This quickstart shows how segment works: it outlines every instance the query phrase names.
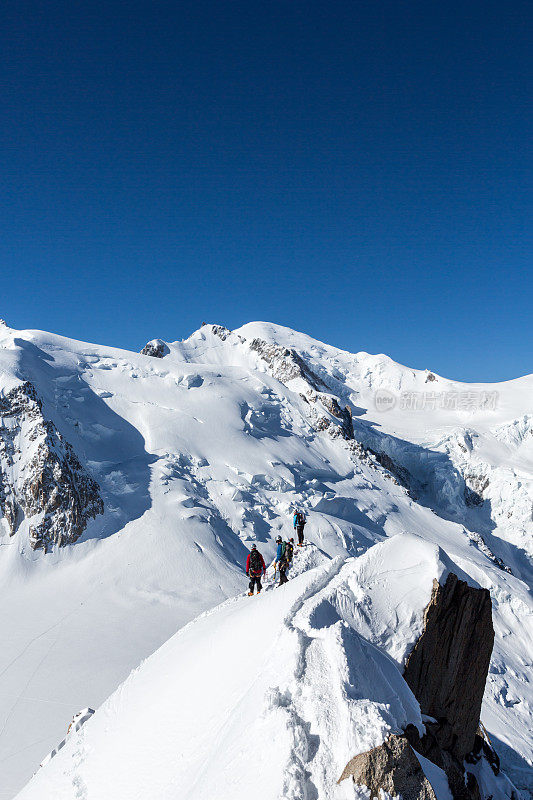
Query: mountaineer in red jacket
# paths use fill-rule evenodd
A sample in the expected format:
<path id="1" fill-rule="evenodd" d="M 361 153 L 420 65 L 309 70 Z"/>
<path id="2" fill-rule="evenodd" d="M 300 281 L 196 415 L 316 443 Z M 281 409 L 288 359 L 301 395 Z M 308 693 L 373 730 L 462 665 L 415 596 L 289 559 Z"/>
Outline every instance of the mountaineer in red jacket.
<path id="1" fill-rule="evenodd" d="M 258 594 L 262 591 L 261 576 L 266 574 L 266 566 L 262 555 L 257 549 L 256 545 L 252 543 L 251 551 L 248 555 L 246 565 L 246 574 L 250 577 L 249 590 L 249 596 L 254 595 L 254 586 L 257 582 L 257 592 Z"/>

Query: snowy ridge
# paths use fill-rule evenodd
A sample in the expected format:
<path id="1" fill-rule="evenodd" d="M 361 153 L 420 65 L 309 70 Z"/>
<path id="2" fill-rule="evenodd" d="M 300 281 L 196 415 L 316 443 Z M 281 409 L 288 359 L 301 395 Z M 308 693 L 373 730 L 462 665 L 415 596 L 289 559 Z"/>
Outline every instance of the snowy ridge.
<path id="1" fill-rule="evenodd" d="M 74 544 L 34 553 L 24 525 L 12 535 L 6 520 L 0 518 L 0 579 L 4 591 L 0 619 L 7 641 L 0 657 L 0 730 L 1 800 L 11 800 L 48 752 L 63 739 L 68 722 L 81 707 L 99 707 L 133 669 L 177 631 L 186 639 L 213 617 L 228 619 L 227 631 L 235 631 L 250 606 L 238 596 L 246 584 L 242 566 L 252 541 L 272 560 L 276 533 L 290 534 L 290 508 L 299 504 L 308 511 L 307 539 L 314 545 L 299 552 L 300 568 L 315 567 L 331 559 L 353 557 L 336 575 L 329 575 L 326 586 L 313 588 L 313 598 L 331 590 L 336 599 L 318 604 L 332 625 L 303 620 L 313 601 L 308 597 L 288 628 L 284 621 L 292 604 L 299 603 L 310 574 L 293 579 L 279 608 L 271 590 L 250 602 L 266 609 L 262 627 L 272 626 L 290 644 L 291 659 L 302 662 L 303 683 L 283 667 L 263 690 L 278 686 L 282 698 L 292 684 L 290 709 L 308 726 L 314 712 L 302 693 L 330 649 L 346 671 L 346 651 L 374 659 L 375 648 L 400 664 L 417 632 L 433 579 L 449 569 L 492 592 L 496 638 L 482 717 L 511 776 L 521 788 L 529 782 L 533 712 L 531 690 L 531 483 L 533 454 L 526 421 L 514 437 L 515 420 L 528 420 L 533 380 L 531 376 L 492 386 L 468 386 L 396 364 L 387 357 L 347 353 L 280 326 L 253 322 L 234 332 L 207 324 L 182 343 L 152 342 L 160 357 L 78 342 L 47 333 L 0 328 L 0 391 L 30 380 L 42 402 L 43 414 L 70 445 L 84 471 L 98 484 L 104 507 Z M 426 593 L 415 564 L 403 573 L 404 585 L 393 583 L 391 602 L 378 588 L 385 579 L 373 564 L 381 558 L 384 575 L 414 547 L 429 566 Z M 495 408 L 439 408 L 434 393 L 498 392 Z M 314 757 L 300 758 L 301 769 L 313 770 L 312 784 L 323 787 L 333 773 L 320 773 L 320 745 Z M 384 412 L 376 407 L 376 391 L 393 392 L 396 405 Z M 426 408 L 402 408 L 403 392 L 420 393 Z M 258 670 L 261 665 L 244 652 L 242 663 Z M 89 732 L 102 716 L 101 709 L 85 726 Z M 283 754 L 289 769 L 292 733 Z M 25 721 L 31 716 L 34 735 L 28 740 Z M 182 627 L 229 598 L 228 604 Z M 278 705 L 275 719 L 285 719 L 286 708 Z M 298 656 L 298 640 L 305 643 L 305 658 Z M 86 764 L 82 750 L 74 761 Z M 352 712 L 337 704 L 341 716 Z M 166 675 L 176 670 L 169 660 Z"/>
<path id="2" fill-rule="evenodd" d="M 339 558 L 298 576 L 282 592 L 268 588 L 263 597 L 243 597 L 223 605 L 187 626 L 143 664 L 50 764 L 19 797 L 71 797 L 73 786 L 82 787 L 86 797 L 104 798 L 109 790 L 109 769 L 116 773 L 111 783 L 114 797 L 196 797 L 245 798 L 254 780 L 265 797 L 344 797 L 344 792 L 334 785 L 353 747 L 379 743 L 384 732 L 399 729 L 410 721 L 422 727 L 419 708 L 393 662 L 341 620 L 328 619 L 317 612 L 324 591 L 336 592 L 331 582 L 348 578 L 356 563 Z M 323 730 L 328 716 L 336 723 L 333 730 Z M 391 701 L 391 690 L 404 700 Z M 208 652 L 217 653 L 216 668 Z M 178 681 L 169 680 L 171 673 L 181 676 Z M 306 695 L 305 685 L 311 688 L 313 696 Z M 234 629 L 242 635 L 227 635 Z M 351 697 L 347 708 L 345 694 Z"/>
<path id="3" fill-rule="evenodd" d="M 378 746 L 389 733 L 401 733 L 410 722 L 423 732 L 424 724 L 417 701 L 402 678 L 398 662 L 391 655 L 407 651 L 416 636 L 436 568 L 444 571 L 437 548 L 412 537 L 395 537 L 372 548 L 361 559 L 335 559 L 307 572 L 304 567 L 317 556 L 298 551 L 294 567 L 304 570 L 280 591 L 269 585 L 261 598 L 237 597 L 186 626 L 137 669 L 85 727 L 72 737 L 60 753 L 18 797 L 22 800 L 38 797 L 68 799 L 75 788 L 81 797 L 104 800 L 110 791 L 119 800 L 147 797 L 245 799 L 252 785 L 263 798 L 352 798 L 355 792 L 349 781 L 336 785 L 342 770 L 353 754 Z M 426 763 L 426 773 L 440 796 L 447 780 L 439 768 Z M 512 787 L 504 776 L 487 784 L 495 797 L 510 797 Z M 391 625 L 390 608 L 395 610 L 395 625 Z M 384 565 L 395 563 L 393 571 Z"/>

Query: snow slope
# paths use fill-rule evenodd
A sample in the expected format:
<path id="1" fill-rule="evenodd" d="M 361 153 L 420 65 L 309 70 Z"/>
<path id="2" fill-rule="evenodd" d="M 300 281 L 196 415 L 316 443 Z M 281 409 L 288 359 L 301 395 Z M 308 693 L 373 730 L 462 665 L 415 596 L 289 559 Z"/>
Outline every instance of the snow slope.
<path id="1" fill-rule="evenodd" d="M 355 796 L 351 781 L 335 784 L 352 755 L 380 745 L 389 732 L 400 733 L 409 722 L 425 730 L 418 703 L 400 674 L 401 656 L 416 637 L 425 604 L 429 601 L 434 576 L 447 572 L 436 547 L 408 534 L 377 545 L 359 559 L 335 559 L 296 576 L 281 591 L 269 586 L 260 598 L 235 597 L 186 626 L 135 671 L 82 730 L 72 735 L 64 749 L 19 796 L 19 800 L 84 798 L 130 800 L 152 797 L 163 800 L 217 798 L 221 800 L 244 800 L 250 796 L 289 800 L 346 798 Z M 500 797 L 510 797 L 509 785 L 503 776 L 490 787 Z M 429 763 L 436 786 L 448 782 L 439 769 Z M 306 556 L 297 552 L 296 571 Z"/>
<path id="2" fill-rule="evenodd" d="M 222 800 L 245 800 L 255 786 L 254 795 L 262 798 L 345 797 L 345 786 L 337 791 L 334 784 L 353 753 L 379 745 L 388 730 L 398 731 L 410 721 L 423 728 L 418 704 L 391 659 L 359 634 L 353 622 L 358 604 L 351 587 L 363 592 L 357 561 L 338 558 L 293 579 L 283 590 L 266 591 L 260 598 L 236 597 L 186 626 L 130 676 L 96 716 L 34 780 L 20 798 L 72 798 L 74 786 L 81 796 L 104 800 L 110 793 L 118 800 L 151 797 L 166 799 L 216 797 Z M 392 548 L 391 557 L 403 556 L 391 581 L 378 554 L 365 562 L 370 583 L 381 579 L 380 602 L 406 578 L 412 584 L 415 567 L 418 599 L 428 601 L 438 550 L 408 537 L 409 543 L 399 549 L 394 539 L 379 547 L 381 556 Z M 397 639 L 410 630 L 406 619 L 393 634 Z M 342 618 L 334 605 L 343 587 Z"/>
<path id="3" fill-rule="evenodd" d="M 294 502 L 308 509 L 307 536 L 317 547 L 315 561 L 362 556 L 343 567 L 356 576 L 352 617 L 321 627 L 308 622 L 338 655 L 359 646 L 334 639 L 345 624 L 363 638 L 375 658 L 375 646 L 400 662 L 420 625 L 420 614 L 430 594 L 417 581 L 374 618 L 372 608 L 387 601 L 363 581 L 367 555 L 415 536 L 433 571 L 428 584 L 449 561 L 492 593 L 497 635 L 482 717 L 514 781 L 525 785 L 532 753 L 531 635 L 531 503 L 532 493 L 531 376 L 491 387 L 468 387 L 404 368 L 384 356 L 346 353 L 279 326 L 253 322 L 232 333 L 216 326 L 204 326 L 184 342 L 167 343 L 163 359 L 79 342 L 40 332 L 0 328 L 0 394 L 29 379 L 43 401 L 43 414 L 55 424 L 99 486 L 105 507 L 76 543 L 45 553 L 31 550 L 28 519 L 11 538 L 4 520 L 0 541 L 1 625 L 5 635 L 0 660 L 0 800 L 10 800 L 46 755 L 63 738 L 70 718 L 83 707 L 98 707 L 138 664 L 191 619 L 244 590 L 242 566 L 251 540 L 270 558 L 276 533 L 289 533 L 289 511 Z M 317 578 L 309 572 L 286 589 L 291 603 L 268 593 L 252 601 L 264 616 L 263 635 L 287 639 L 286 662 L 278 682 L 283 693 L 294 678 L 289 668 L 299 635 L 285 623 L 290 603 L 298 604 Z M 430 386 L 444 392 L 499 392 L 496 408 L 445 409 L 426 407 L 438 401 L 422 398 L 423 409 L 400 408 L 407 392 L 424 394 Z M 180 641 L 202 639 L 195 626 L 210 625 L 206 616 L 168 642 L 136 675 L 155 664 L 153 676 L 176 692 L 188 690 L 162 678 L 184 668 Z M 235 630 L 248 630 L 251 611 L 248 598 L 231 600 L 215 613 Z M 279 670 L 277 659 L 250 663 L 250 672 L 212 637 L 212 653 L 238 667 L 235 681 L 252 680 L 253 669 Z M 478 504 L 465 503 L 466 474 L 490 477 Z M 113 699 L 116 725 L 127 725 L 121 714 L 143 714 L 139 693 L 123 706 Z M 67 762 L 70 742 L 35 779 L 38 786 Z M 341 435 L 341 419 L 337 407 L 351 406 L 355 441 Z M 384 466 L 383 453 L 408 474 L 409 491 Z M 376 407 L 376 391 L 394 394 L 396 406 L 385 412 Z M 395 639 L 393 629 L 405 594 L 407 629 Z M 105 724 L 106 710 L 98 712 L 79 734 Z M 162 694 L 152 701 L 173 706 L 181 697 Z M 383 557 L 383 570 L 393 569 L 397 551 Z M 336 580 L 337 561 L 324 569 L 330 584 Z M 98 767 L 80 755 L 88 775 L 97 776 Z M 313 704 L 308 702 L 301 720 L 308 726 Z M 357 443 L 381 455 L 381 464 Z M 284 715 L 283 702 L 268 717 Z M 254 656 L 244 646 L 243 665 Z M 135 677 L 125 684 L 135 695 Z M 498 568 L 498 559 L 514 573 Z"/>

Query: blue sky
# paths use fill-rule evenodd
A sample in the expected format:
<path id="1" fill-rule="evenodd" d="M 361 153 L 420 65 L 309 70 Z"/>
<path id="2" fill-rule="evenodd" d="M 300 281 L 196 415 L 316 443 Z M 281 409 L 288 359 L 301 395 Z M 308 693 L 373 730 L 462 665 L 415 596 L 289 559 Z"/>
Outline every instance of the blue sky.
<path id="1" fill-rule="evenodd" d="M 0 10 L 0 152 L 2 179 L 0 186 L 0 313 L 13 328 L 32 327 L 137 350 L 150 338 L 183 339 L 206 320 L 234 327 L 254 319 L 276 321 L 352 351 L 385 352 L 402 363 L 465 380 L 500 380 L 532 372 L 531 179 L 531 61 L 529 52 L 530 4 L 525 2 L 298 1 L 43 3 L 5 0 Z"/>

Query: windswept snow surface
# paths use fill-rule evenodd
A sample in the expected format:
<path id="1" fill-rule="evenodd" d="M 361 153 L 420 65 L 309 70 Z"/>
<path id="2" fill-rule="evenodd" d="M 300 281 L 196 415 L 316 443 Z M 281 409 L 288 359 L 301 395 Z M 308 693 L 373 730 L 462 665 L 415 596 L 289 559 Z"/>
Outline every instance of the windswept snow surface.
<path id="1" fill-rule="evenodd" d="M 449 569 L 492 592 L 496 640 L 482 716 L 506 769 L 518 785 L 526 786 L 531 776 L 533 712 L 532 704 L 531 525 L 533 441 L 531 422 L 532 376 L 492 386 L 468 386 L 397 365 L 385 356 L 346 353 L 279 326 L 253 322 L 234 332 L 206 325 L 184 342 L 169 343 L 161 359 L 41 333 L 0 327 L 0 394 L 29 379 L 43 402 L 43 415 L 53 422 L 99 485 L 105 508 L 76 543 L 44 554 L 29 547 L 27 519 L 12 538 L 0 519 L 0 624 L 4 635 L 0 661 L 0 800 L 10 800 L 64 736 L 69 722 L 82 707 L 99 707 L 137 664 L 182 629 L 134 673 L 35 778 L 21 796 L 41 800 L 64 797 L 209 797 L 206 786 L 227 784 L 229 797 L 249 796 L 247 748 L 257 737 L 258 767 L 265 776 L 265 797 L 297 797 L 295 786 L 309 781 L 309 798 L 334 796 L 329 782 L 356 752 L 417 714 L 397 669 L 420 630 L 433 579 Z M 299 552 L 301 574 L 284 589 L 254 598 L 240 597 L 246 583 L 242 565 L 252 540 L 271 560 L 276 533 L 289 534 L 291 505 L 306 507 L 306 537 L 314 545 Z M 355 439 L 408 472 L 409 492 L 372 458 L 360 458 L 349 442 L 322 429 L 310 381 L 352 410 Z M 128 796 L 130 774 L 148 791 Z M 389 392 L 395 403 L 383 412 L 377 392 Z M 118 752 L 113 789 L 105 772 Z M 210 726 L 188 698 L 196 698 L 212 722 Z M 222 606 L 183 629 L 187 622 L 222 602 Z M 224 703 L 201 705 L 220 691 Z M 464 398 L 454 409 L 452 393 Z M 380 679 L 369 686 L 368 674 Z"/>

